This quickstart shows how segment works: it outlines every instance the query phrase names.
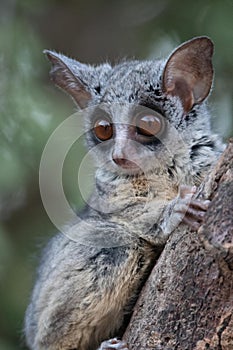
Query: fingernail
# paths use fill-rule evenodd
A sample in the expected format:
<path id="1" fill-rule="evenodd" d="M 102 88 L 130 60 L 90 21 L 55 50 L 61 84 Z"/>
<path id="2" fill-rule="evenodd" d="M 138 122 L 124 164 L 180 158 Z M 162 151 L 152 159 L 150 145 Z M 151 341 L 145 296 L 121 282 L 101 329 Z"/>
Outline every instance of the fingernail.
<path id="1" fill-rule="evenodd" d="M 209 204 L 212 202 L 209 200 L 205 200 L 204 203 L 204 205 L 209 206 Z"/>

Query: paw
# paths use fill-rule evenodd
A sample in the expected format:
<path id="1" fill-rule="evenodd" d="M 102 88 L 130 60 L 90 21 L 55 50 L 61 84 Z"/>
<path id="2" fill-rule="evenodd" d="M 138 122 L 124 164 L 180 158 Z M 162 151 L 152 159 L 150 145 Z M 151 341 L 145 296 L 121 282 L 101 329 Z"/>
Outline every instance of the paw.
<path id="1" fill-rule="evenodd" d="M 115 338 L 102 342 L 100 348 L 97 350 L 110 350 L 114 349 L 119 350 L 128 350 L 127 344 L 123 341 L 116 338 Z"/>
<path id="2" fill-rule="evenodd" d="M 196 187 L 195 186 L 191 187 L 189 186 L 181 185 L 180 188 L 179 195 L 179 199 L 175 207 L 174 206 L 174 210 L 177 214 L 181 215 L 181 222 L 187 224 L 190 228 L 194 230 L 198 230 L 202 223 L 207 209 L 208 209 L 210 202 L 209 200 L 202 200 L 194 199 L 193 196 L 194 195 L 196 191 Z"/>

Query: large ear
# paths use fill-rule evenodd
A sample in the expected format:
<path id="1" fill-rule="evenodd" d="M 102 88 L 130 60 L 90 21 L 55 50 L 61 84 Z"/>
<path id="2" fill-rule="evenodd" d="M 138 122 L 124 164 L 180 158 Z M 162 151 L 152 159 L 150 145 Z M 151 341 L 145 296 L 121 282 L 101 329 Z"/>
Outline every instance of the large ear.
<path id="1" fill-rule="evenodd" d="M 185 113 L 189 112 L 195 104 L 201 103 L 208 95 L 212 86 L 213 74 L 212 60 L 213 50 L 213 42 L 207 37 L 198 37 L 184 43 L 173 52 L 166 64 L 163 75 L 163 90 L 166 94 L 179 97 L 182 103 Z"/>
<path id="2" fill-rule="evenodd" d="M 92 95 L 90 89 L 86 83 L 83 82 L 79 76 L 82 76 L 82 72 L 89 68 L 87 65 L 79 63 L 78 61 L 69 58 L 64 55 L 48 50 L 42 51 L 46 54 L 52 65 L 51 71 L 50 72 L 50 76 L 53 82 L 58 86 L 64 90 L 73 97 L 76 102 L 81 108 L 85 108 L 88 104 L 88 102 L 92 99 Z"/>

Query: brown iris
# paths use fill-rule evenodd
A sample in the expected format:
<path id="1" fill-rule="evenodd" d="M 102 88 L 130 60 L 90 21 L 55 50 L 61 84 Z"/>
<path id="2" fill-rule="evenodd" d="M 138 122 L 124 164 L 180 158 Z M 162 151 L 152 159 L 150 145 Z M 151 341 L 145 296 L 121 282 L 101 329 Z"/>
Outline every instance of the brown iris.
<path id="1" fill-rule="evenodd" d="M 113 129 L 112 125 L 109 120 L 105 119 L 99 119 L 95 122 L 93 132 L 94 130 L 95 135 L 99 140 L 104 141 L 109 140 L 113 135 Z"/>
<path id="2" fill-rule="evenodd" d="M 157 135 L 162 129 L 162 122 L 161 117 L 151 114 L 146 114 L 144 115 L 140 115 L 136 120 L 137 133 L 144 136 L 151 137 Z"/>

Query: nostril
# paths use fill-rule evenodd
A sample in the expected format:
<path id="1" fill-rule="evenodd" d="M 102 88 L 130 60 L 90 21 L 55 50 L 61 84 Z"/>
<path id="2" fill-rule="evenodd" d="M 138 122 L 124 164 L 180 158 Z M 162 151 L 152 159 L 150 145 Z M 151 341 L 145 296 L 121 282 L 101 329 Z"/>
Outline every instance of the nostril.
<path id="1" fill-rule="evenodd" d="M 115 163 L 120 166 L 125 165 L 128 161 L 128 160 L 124 158 L 120 158 L 116 157 L 117 158 L 113 158 L 114 163 Z"/>
<path id="2" fill-rule="evenodd" d="M 115 157 L 113 158 L 112 158 L 115 164 L 122 168 L 127 169 L 131 169 L 138 168 L 138 165 L 134 162 L 128 159 L 124 158 Z"/>

